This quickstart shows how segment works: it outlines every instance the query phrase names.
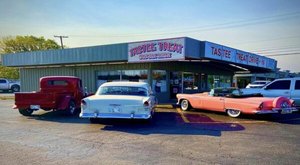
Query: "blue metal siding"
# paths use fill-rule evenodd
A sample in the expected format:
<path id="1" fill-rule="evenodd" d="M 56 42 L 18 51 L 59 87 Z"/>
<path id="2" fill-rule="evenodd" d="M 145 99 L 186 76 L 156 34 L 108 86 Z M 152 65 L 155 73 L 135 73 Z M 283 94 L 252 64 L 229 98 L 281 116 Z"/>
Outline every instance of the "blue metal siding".
<path id="1" fill-rule="evenodd" d="M 190 38 L 185 38 L 185 48 L 186 46 L 185 52 L 185 56 L 186 58 L 190 58 L 199 59 L 200 57 L 200 41 Z"/>
<path id="2" fill-rule="evenodd" d="M 103 62 L 118 61 L 127 61 L 128 59 L 127 52 L 128 46 L 127 42 L 123 44 L 118 44 L 98 46 L 91 47 L 75 48 L 59 50 L 38 51 L 32 52 L 27 52 L 23 53 L 11 54 L 2 55 L 2 64 L 5 66 L 23 66 L 46 65 L 68 64 L 81 63 Z"/>

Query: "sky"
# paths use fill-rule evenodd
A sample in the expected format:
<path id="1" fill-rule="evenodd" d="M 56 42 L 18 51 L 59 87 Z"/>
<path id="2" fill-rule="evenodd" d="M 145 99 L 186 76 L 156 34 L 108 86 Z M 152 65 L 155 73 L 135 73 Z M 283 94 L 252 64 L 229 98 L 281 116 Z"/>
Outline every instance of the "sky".
<path id="1" fill-rule="evenodd" d="M 26 35 L 43 36 L 48 39 L 56 40 L 59 45 L 61 41 L 53 35 L 69 36 L 63 39 L 63 43 L 69 48 L 148 40 L 178 37 L 189 37 L 203 41 L 208 41 L 273 58 L 278 62 L 277 66 L 283 70 L 289 70 L 292 72 L 300 72 L 300 0 L 68 0 L 64 1 L 60 0 L 0 0 L 0 38 L 9 36 Z"/>

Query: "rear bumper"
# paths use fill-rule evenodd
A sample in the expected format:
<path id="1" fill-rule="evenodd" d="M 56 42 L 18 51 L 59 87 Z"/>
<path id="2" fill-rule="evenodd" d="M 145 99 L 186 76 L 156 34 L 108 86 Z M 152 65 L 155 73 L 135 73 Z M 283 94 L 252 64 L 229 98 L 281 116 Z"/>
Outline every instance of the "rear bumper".
<path id="1" fill-rule="evenodd" d="M 298 111 L 298 109 L 294 107 L 290 108 L 274 108 L 271 110 L 264 110 L 254 111 L 255 114 L 271 114 L 276 113 L 287 114 L 292 113 Z"/>
<path id="2" fill-rule="evenodd" d="M 147 119 L 151 118 L 151 114 L 133 114 L 135 113 L 128 114 L 112 113 L 80 113 L 79 117 L 80 116 L 82 118 L 110 118 L 127 119 Z"/>

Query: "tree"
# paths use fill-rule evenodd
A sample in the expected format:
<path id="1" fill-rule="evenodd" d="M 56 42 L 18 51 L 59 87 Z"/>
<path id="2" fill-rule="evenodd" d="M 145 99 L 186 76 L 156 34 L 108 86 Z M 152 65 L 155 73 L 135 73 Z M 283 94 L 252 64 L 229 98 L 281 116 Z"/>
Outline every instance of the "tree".
<path id="1" fill-rule="evenodd" d="M 19 79 L 19 73 L 17 68 L 7 67 L 0 65 L 0 78 L 15 79 Z"/>
<path id="2" fill-rule="evenodd" d="M 18 36 L 14 37 L 6 37 L 1 39 L 0 44 L 0 54 L 4 54 L 15 53 L 42 50 L 59 49 L 60 47 L 54 40 L 48 39 L 47 40 L 43 37 L 27 36 Z M 10 68 L 0 65 L 0 77 L 4 78 L 13 79 L 17 79 L 19 78 L 19 74 L 17 69 L 15 68 Z"/>
<path id="3" fill-rule="evenodd" d="M 0 46 L 1 52 L 6 53 L 13 53 L 24 52 L 41 50 L 58 49 L 61 47 L 53 40 L 47 39 L 47 41 L 44 37 L 26 36 L 16 36 L 15 38 L 9 37 L 3 38 L 1 42 L 0 40 Z"/>

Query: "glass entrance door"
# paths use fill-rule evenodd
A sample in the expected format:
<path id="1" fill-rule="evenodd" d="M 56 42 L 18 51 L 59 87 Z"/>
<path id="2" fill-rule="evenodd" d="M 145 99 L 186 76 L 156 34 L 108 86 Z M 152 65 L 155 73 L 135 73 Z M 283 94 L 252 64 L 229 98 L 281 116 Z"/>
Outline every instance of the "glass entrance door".
<path id="1" fill-rule="evenodd" d="M 182 93 L 182 73 L 180 72 L 170 72 L 170 99 L 176 99 L 176 94 L 181 93 Z"/>

